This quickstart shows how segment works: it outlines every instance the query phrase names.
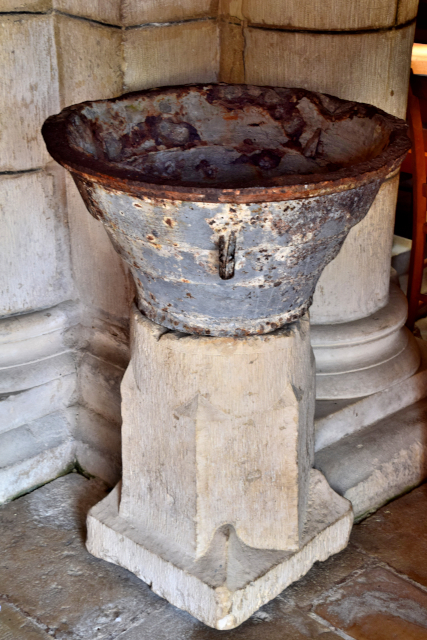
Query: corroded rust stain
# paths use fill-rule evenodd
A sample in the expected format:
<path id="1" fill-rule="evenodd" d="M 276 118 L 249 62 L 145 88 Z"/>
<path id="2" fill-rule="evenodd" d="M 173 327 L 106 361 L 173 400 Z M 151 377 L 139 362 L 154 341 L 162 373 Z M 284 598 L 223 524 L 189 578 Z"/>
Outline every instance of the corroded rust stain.
<path id="1" fill-rule="evenodd" d="M 197 85 L 140 92 L 113 99 L 72 106 L 47 120 L 42 130 L 51 155 L 71 172 L 90 213 L 103 222 L 115 248 L 131 268 L 137 288 L 139 307 L 150 319 L 169 328 L 194 334 L 217 336 L 240 336 L 268 333 L 298 319 L 310 306 L 315 286 L 325 266 L 336 256 L 350 229 L 366 215 L 384 179 L 398 169 L 409 146 L 406 123 L 373 107 L 303 90 L 239 85 Z"/>
<path id="2" fill-rule="evenodd" d="M 220 84 L 165 88 L 128 94 L 119 98 L 75 105 L 48 119 L 43 126 L 43 133 L 50 153 L 61 164 L 78 175 L 139 197 L 206 202 L 250 202 L 279 201 L 345 190 L 387 175 L 399 166 L 409 147 L 406 123 L 374 107 L 300 89 L 294 89 Z"/>

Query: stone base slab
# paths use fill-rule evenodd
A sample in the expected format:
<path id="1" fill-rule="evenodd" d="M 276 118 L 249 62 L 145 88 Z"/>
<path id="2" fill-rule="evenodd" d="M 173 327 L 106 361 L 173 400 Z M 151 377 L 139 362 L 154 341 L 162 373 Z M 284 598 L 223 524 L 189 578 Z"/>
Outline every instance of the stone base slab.
<path id="1" fill-rule="evenodd" d="M 356 520 L 360 521 L 391 500 L 415 487 L 427 479 L 427 450 L 426 435 L 427 413 L 427 398 L 391 415 L 317 452 L 315 458 L 315 466 L 323 473 L 334 490 L 351 501 Z"/>
<path id="2" fill-rule="evenodd" d="M 176 606 L 188 612 L 209 626 L 220 630 L 231 629 L 239 625 L 263 605 L 275 597 L 290 584 L 305 575 L 316 561 L 322 561 L 346 547 L 353 522 L 353 515 L 350 503 L 332 490 L 320 472 L 311 470 L 308 510 L 300 549 L 296 552 L 289 552 L 253 549 L 243 544 L 237 537 L 233 528 L 226 526 L 218 531 L 206 555 L 196 561 L 180 550 L 171 545 L 157 533 L 146 531 L 119 516 L 120 484 L 88 513 L 88 528 L 87 549 L 95 556 L 126 568 L 150 585 L 152 590 Z"/>

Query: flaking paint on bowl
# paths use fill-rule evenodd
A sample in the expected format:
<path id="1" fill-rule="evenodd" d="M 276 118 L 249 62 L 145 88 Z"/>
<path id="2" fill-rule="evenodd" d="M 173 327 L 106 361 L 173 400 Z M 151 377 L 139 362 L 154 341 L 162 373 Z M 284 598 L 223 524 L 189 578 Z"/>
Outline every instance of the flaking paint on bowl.
<path id="1" fill-rule="evenodd" d="M 75 105 L 48 119 L 42 130 L 50 154 L 71 172 L 90 213 L 103 222 L 116 250 L 129 264 L 137 286 L 139 307 L 150 319 L 171 329 L 214 336 L 235 336 L 270 332 L 300 317 L 310 305 L 315 286 L 325 266 L 337 255 L 350 229 L 366 215 L 384 179 L 398 169 L 409 147 L 406 123 L 373 107 L 304 90 L 224 84 L 183 86 L 139 92 L 118 98 Z"/>

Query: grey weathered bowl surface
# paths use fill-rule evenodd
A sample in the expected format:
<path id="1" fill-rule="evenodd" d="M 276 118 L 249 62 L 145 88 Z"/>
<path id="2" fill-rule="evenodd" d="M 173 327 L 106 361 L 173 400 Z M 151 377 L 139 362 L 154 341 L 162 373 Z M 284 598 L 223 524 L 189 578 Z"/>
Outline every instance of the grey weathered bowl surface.
<path id="1" fill-rule="evenodd" d="M 171 329 L 216 336 L 270 332 L 299 317 L 308 307 L 322 269 L 336 256 L 350 229 L 366 215 L 383 180 L 399 167 L 409 147 L 406 123 L 373 107 L 303 90 L 239 85 L 196 85 L 143 91 L 114 99 L 77 104 L 48 119 L 42 129 L 49 153 L 71 172 L 90 213 L 103 222 L 116 250 L 129 264 L 137 284 L 139 308 L 151 319 Z"/>

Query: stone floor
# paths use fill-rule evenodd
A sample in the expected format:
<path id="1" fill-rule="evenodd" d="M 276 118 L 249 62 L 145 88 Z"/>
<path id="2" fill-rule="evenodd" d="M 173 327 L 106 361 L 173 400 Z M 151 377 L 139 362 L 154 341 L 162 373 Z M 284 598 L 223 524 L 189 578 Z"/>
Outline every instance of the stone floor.
<path id="1" fill-rule="evenodd" d="M 84 546 L 86 511 L 105 494 L 104 486 L 98 480 L 88 480 L 73 472 L 0 508 L 0 640 L 72 640 L 259 640 L 349 639 L 366 640 L 427 640 L 427 485 L 422 486 L 386 506 L 354 528 L 350 544 L 346 550 L 324 563 L 316 565 L 305 578 L 289 588 L 238 628 L 231 631 L 214 631 L 174 607 L 150 591 L 149 587 L 127 571 L 90 556 Z"/>

